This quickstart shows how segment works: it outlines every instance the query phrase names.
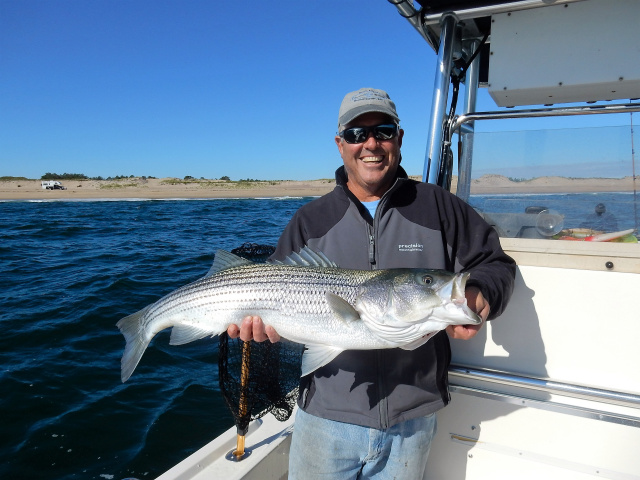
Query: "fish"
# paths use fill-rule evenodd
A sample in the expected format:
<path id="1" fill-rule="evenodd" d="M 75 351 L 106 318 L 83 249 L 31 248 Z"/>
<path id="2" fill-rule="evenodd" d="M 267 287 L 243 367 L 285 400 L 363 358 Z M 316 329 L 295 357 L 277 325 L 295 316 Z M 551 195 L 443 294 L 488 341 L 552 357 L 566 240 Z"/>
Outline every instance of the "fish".
<path id="1" fill-rule="evenodd" d="M 272 325 L 283 339 L 304 345 L 301 375 L 305 376 L 328 363 L 345 350 L 397 348 L 413 351 L 449 325 L 478 325 L 483 320 L 467 306 L 464 291 L 469 272 L 453 273 L 443 270 L 412 268 L 357 270 L 340 268 L 323 254 L 306 247 L 282 261 L 256 263 L 222 250 L 216 252 L 213 265 L 205 277 L 177 289 L 141 310 L 118 321 L 116 325 L 124 336 L 126 343 L 121 362 L 121 376 L 123 383 L 129 379 L 154 336 L 160 331 L 172 327 L 170 345 L 182 345 L 202 338 L 219 336 L 233 323 L 239 326 L 245 316 L 258 314 L 267 325 Z"/>

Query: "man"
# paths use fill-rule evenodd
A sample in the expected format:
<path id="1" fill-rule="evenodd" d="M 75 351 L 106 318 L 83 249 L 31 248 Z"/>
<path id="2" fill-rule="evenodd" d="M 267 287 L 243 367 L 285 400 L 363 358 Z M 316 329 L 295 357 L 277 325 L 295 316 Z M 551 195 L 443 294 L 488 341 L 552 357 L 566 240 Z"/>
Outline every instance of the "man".
<path id="1" fill-rule="evenodd" d="M 618 231 L 618 226 L 616 217 L 610 213 L 606 213 L 606 206 L 602 203 L 597 203 L 594 213 L 587 215 L 585 221 L 580 224 L 579 227 L 586 228 L 596 231 L 607 232 L 613 232 Z"/>
<path id="2" fill-rule="evenodd" d="M 384 91 L 366 88 L 346 94 L 339 111 L 338 135 L 334 138 L 344 164 L 336 173 L 336 187 L 332 192 L 301 207 L 283 232 L 272 258 L 281 259 L 306 245 L 325 254 L 342 268 L 367 269 L 418 267 L 471 272 L 466 289 L 467 305 L 485 320 L 499 315 L 505 307 L 513 288 L 516 264 L 502 250 L 496 233 L 471 207 L 440 187 L 410 180 L 400 165 L 403 131 L 400 127 L 395 105 Z M 461 339 L 471 339 L 482 326 L 449 326 L 416 350 L 391 349 L 342 352 L 336 359 L 301 380 L 297 414 L 290 454 L 289 479 L 422 478 L 435 426 L 435 413 L 449 402 L 447 371 L 450 360 L 449 337 Z M 272 327 L 264 325 L 259 317 L 246 317 L 240 327 L 230 326 L 227 333 L 233 338 L 279 341 L 279 336 Z"/>

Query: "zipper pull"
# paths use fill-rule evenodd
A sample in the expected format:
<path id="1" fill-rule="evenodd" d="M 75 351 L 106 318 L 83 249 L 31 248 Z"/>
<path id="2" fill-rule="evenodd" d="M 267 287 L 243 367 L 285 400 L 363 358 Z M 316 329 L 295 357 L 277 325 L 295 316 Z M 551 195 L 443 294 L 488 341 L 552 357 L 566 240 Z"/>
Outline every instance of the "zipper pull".
<path id="1" fill-rule="evenodd" d="M 369 233 L 369 261 L 371 265 L 375 265 L 375 240 L 373 234 Z"/>

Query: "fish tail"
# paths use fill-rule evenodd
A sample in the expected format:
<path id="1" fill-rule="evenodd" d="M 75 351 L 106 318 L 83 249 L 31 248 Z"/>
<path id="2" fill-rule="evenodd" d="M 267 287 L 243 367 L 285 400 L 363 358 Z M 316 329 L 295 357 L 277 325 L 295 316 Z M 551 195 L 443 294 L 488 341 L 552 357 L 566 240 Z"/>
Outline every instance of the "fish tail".
<path id="1" fill-rule="evenodd" d="M 137 366 L 143 354 L 150 342 L 151 338 L 148 338 L 142 325 L 141 320 L 149 307 L 143 309 L 118 321 L 116 325 L 124 336 L 126 341 L 126 345 L 121 362 L 121 378 L 123 383 L 127 381 Z"/>

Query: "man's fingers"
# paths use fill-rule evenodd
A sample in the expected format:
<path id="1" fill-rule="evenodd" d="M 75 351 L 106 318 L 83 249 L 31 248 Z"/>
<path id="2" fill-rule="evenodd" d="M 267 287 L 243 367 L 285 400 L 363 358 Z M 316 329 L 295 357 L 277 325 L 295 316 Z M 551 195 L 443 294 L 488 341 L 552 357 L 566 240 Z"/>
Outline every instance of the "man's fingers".
<path id="1" fill-rule="evenodd" d="M 280 336 L 272 326 L 268 325 L 265 327 L 265 331 L 271 343 L 275 343 L 279 341 L 280 341 L 281 337 Z"/>
<path id="2" fill-rule="evenodd" d="M 280 341 L 281 337 L 272 326 L 265 326 L 265 325 L 259 316 L 247 316 L 242 321 L 239 327 L 233 323 L 228 327 L 227 332 L 230 338 L 239 338 L 244 341 L 249 341 L 253 340 L 257 342 L 262 342 L 268 340 L 274 343 Z"/>

